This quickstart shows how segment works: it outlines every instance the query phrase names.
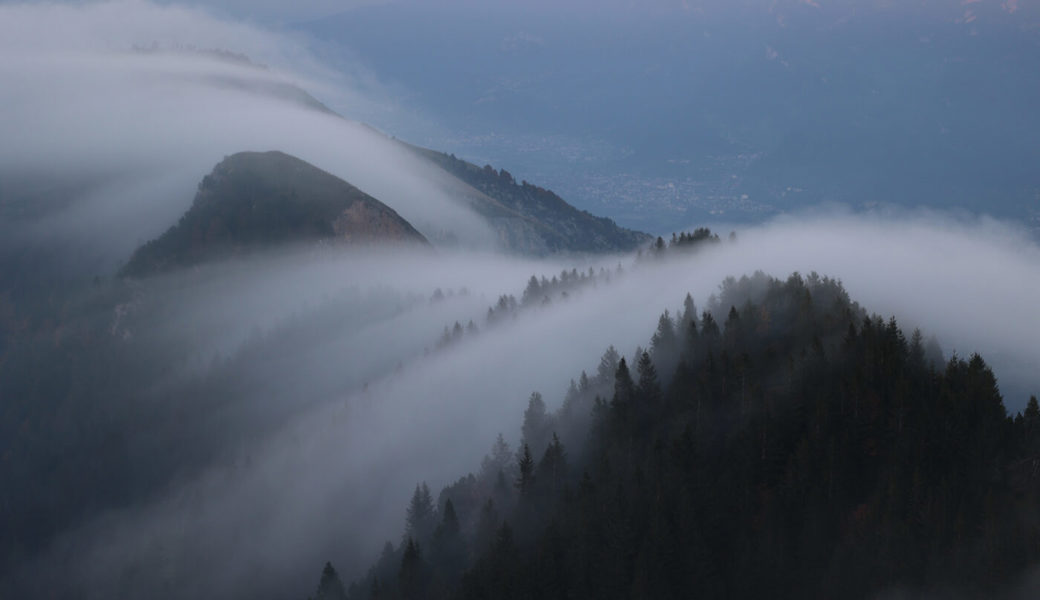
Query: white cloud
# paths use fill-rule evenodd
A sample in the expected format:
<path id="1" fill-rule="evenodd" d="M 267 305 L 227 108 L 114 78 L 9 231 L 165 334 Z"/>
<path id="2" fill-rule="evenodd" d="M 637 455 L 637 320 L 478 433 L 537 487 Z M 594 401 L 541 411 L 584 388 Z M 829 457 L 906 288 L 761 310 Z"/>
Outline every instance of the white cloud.
<path id="1" fill-rule="evenodd" d="M 852 296 L 868 309 L 939 335 L 947 350 L 979 351 L 992 363 L 1005 388 L 1028 390 L 1040 361 L 1040 250 L 1022 234 L 997 222 L 958 221 L 932 214 L 854 217 L 845 214 L 790 218 L 740 232 L 740 239 L 696 256 L 630 271 L 624 278 L 484 334 L 430 358 L 420 358 L 443 325 L 473 317 L 478 322 L 500 293 L 517 293 L 532 272 L 557 274 L 561 268 L 585 264 L 531 262 L 482 254 L 314 256 L 289 253 L 180 273 L 150 283 L 153 299 L 162 290 L 169 306 L 163 322 L 154 324 L 154 340 L 203 321 L 211 331 L 197 351 L 230 350 L 254 327 L 271 328 L 325 296 L 357 284 L 364 291 L 383 287 L 403 295 L 428 296 L 434 287 L 470 289 L 471 293 L 434 307 L 424 303 L 390 316 L 355 315 L 364 325 L 337 331 L 320 345 L 306 339 L 286 351 L 279 368 L 286 392 L 275 407 L 246 405 L 234 418 L 214 414 L 213 427 L 218 431 L 236 432 L 236 423 L 249 422 L 251 412 L 278 409 L 288 415 L 272 434 L 237 437 L 207 469 L 187 482 L 177 482 L 149 503 L 99 516 L 65 535 L 26 572 L 69 573 L 65 583 L 90 597 L 226 597 L 233 593 L 299 594 L 309 588 L 328 551 L 349 559 L 348 572 L 387 538 L 397 537 L 408 491 L 424 478 L 435 488 L 477 466 L 475 463 L 499 431 L 514 439 L 527 395 L 536 388 L 555 404 L 570 378 L 591 368 L 609 343 L 626 353 L 647 342 L 661 311 L 677 308 L 687 290 L 702 306 L 724 277 L 761 270 L 785 278 L 793 270 L 841 277 Z M 67 207 L 23 233 L 40 238 L 66 234 L 102 248 L 115 259 L 169 225 L 189 204 L 195 184 L 225 154 L 246 150 L 283 149 L 351 182 L 389 204 L 422 229 L 442 226 L 463 232 L 477 246 L 491 247 L 491 232 L 437 190 L 446 183 L 380 134 L 294 104 L 269 93 L 272 86 L 303 83 L 308 89 L 325 89 L 356 102 L 379 102 L 337 80 L 333 86 L 312 88 L 325 70 L 292 38 L 214 17 L 206 11 L 128 1 L 88 5 L 8 5 L 0 7 L 0 173 L 59 174 L 72 180 L 102 182 L 77 194 Z M 194 52 L 136 53 L 130 50 L 156 42 L 161 48 L 218 48 L 241 52 L 271 67 L 270 71 L 224 62 Z M 1023 397 L 1008 397 L 1011 408 L 1022 406 Z"/>
<path id="2" fill-rule="evenodd" d="M 1003 383 L 1023 392 L 1038 392 L 1034 366 L 1040 363 L 1040 322 L 1035 317 L 1035 300 L 1040 294 L 1040 249 L 1017 230 L 993 221 L 959 221 L 932 214 L 867 217 L 836 214 L 789 218 L 739 232 L 739 239 L 691 256 L 627 269 L 625 276 L 524 316 L 426 358 L 421 354 L 443 325 L 472 317 L 477 323 L 500 293 L 518 294 L 529 273 L 551 274 L 578 264 L 522 261 L 472 254 L 331 256 L 325 263 L 293 256 L 213 267 L 213 275 L 183 286 L 182 275 L 171 275 L 161 295 L 180 289 L 167 302 L 178 308 L 170 319 L 171 329 L 221 305 L 239 309 L 225 326 L 241 331 L 271 322 L 347 281 L 427 296 L 434 286 L 473 291 L 432 307 L 425 304 L 390 318 L 364 319 L 366 326 L 343 331 L 333 343 L 286 348 L 284 405 L 292 417 L 271 434 L 234 449 L 230 456 L 250 456 L 250 462 L 219 459 L 207 472 L 150 505 L 110 515 L 67 537 L 58 547 L 76 548 L 71 568 L 81 586 L 104 598 L 118 581 L 149 597 L 221 597 L 235 591 L 265 590 L 288 594 L 310 588 L 315 570 L 330 557 L 348 574 L 363 566 L 385 539 L 397 539 L 408 494 L 417 481 L 427 480 L 435 490 L 474 468 L 499 431 L 515 441 L 527 395 L 538 389 L 557 406 L 569 379 L 594 368 L 605 346 L 612 344 L 627 354 L 648 340 L 663 309 L 675 310 L 688 290 L 702 308 L 724 278 L 761 270 L 778 277 L 814 271 L 842 279 L 851 296 L 871 312 L 896 316 L 905 328 L 920 326 L 963 356 L 981 350 Z M 381 367 L 362 359 L 373 350 L 385 353 Z M 1023 407 L 1025 396 L 1007 397 L 1011 410 Z M 594 266 L 610 266 L 629 259 L 605 258 Z M 362 389 L 355 375 L 363 370 L 368 386 Z M 401 370 L 390 369 L 397 356 L 403 361 Z M 165 580 L 150 576 L 165 569 Z"/>
<path id="3" fill-rule="evenodd" d="M 0 5 L 0 103 L 5 107 L 0 116 L 0 173 L 12 177 L 83 184 L 84 192 L 62 200 L 68 209 L 36 227 L 47 236 L 89 237 L 111 264 L 125 259 L 135 245 L 163 231 L 188 207 L 196 184 L 223 156 L 244 150 L 282 149 L 343 178 L 386 203 L 424 232 L 455 231 L 465 243 L 483 248 L 494 245 L 493 233 L 477 217 L 440 191 L 446 184 L 443 174 L 420 163 L 397 144 L 367 127 L 313 110 L 292 97 L 295 86 L 336 98 L 339 104 L 367 105 L 381 102 L 318 65 L 303 46 L 291 38 L 214 17 L 198 9 L 163 7 L 132 0 L 83 5 Z M 231 51 L 270 67 L 259 68 L 193 49 Z M 133 51 L 135 47 L 152 48 L 154 43 L 160 52 Z M 86 192 L 87 185 L 100 181 L 102 185 Z"/>

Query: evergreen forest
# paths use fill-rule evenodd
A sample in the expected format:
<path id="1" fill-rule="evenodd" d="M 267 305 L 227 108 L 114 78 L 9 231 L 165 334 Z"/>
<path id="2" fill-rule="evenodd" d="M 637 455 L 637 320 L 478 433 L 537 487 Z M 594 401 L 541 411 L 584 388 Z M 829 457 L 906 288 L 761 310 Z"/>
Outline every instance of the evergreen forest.
<path id="1" fill-rule="evenodd" d="M 570 386 L 557 410 L 549 410 L 540 392 L 533 392 L 523 416 L 520 443 L 514 449 L 501 434 L 476 471 L 444 487 L 437 496 L 421 481 L 404 510 L 402 537 L 388 542 L 365 576 L 346 585 L 328 562 L 313 598 L 505 598 L 866 598 L 894 589 L 917 591 L 953 590 L 982 597 L 1001 591 L 1040 556 L 1040 522 L 1036 519 L 1040 488 L 1040 409 L 1034 396 L 1021 414 L 1008 415 L 993 373 L 981 356 L 943 358 L 941 350 L 918 330 L 906 334 L 895 321 L 866 313 L 833 278 L 794 274 L 783 281 L 760 274 L 726 281 L 701 313 L 688 295 L 675 317 L 665 311 L 647 347 L 626 358 L 611 346 L 592 375 L 583 372 Z"/>

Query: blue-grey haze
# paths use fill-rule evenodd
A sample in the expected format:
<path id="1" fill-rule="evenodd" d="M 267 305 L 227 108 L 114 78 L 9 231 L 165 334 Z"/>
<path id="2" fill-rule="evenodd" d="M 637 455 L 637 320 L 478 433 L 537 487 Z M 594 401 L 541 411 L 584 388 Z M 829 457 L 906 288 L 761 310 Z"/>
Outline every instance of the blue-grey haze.
<path id="1" fill-rule="evenodd" d="M 1037 6 L 994 1 L 933 3 L 922 8 L 888 8 L 868 2 L 823 2 L 816 2 L 703 4 L 702 10 L 612 8 L 555 9 L 500 3 L 489 9 L 463 3 L 379 3 L 301 23 L 294 27 L 318 38 L 328 59 L 365 64 L 385 83 L 398 110 L 360 116 L 396 136 L 500 167 L 553 190 L 582 208 L 616 217 L 620 224 L 660 233 L 708 220 L 753 221 L 808 205 L 837 202 L 862 210 L 885 204 L 963 209 L 1038 224 L 1040 201 L 1040 110 L 1040 32 Z"/>

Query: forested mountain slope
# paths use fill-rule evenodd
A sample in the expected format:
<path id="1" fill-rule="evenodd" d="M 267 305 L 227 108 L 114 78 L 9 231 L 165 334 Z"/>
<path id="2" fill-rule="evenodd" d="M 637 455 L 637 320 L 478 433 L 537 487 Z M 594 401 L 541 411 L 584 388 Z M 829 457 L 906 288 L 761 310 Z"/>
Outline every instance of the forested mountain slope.
<path id="1" fill-rule="evenodd" d="M 326 565 L 317 598 L 514 598 L 867 597 L 895 586 L 993 593 L 1040 557 L 1040 530 L 1036 516 L 1040 480 L 1030 467 L 1040 452 L 1040 409 L 1033 397 L 1023 415 L 1008 416 L 992 372 L 980 356 L 943 360 L 916 330 L 908 339 L 895 321 L 867 315 L 834 279 L 794 275 L 784 282 L 759 275 L 726 281 L 709 309 L 699 314 L 689 296 L 675 319 L 664 313 L 649 347 L 628 361 L 610 347 L 593 376 L 582 373 L 555 412 L 548 411 L 541 395 L 535 392 L 524 415 L 521 444 L 515 454 L 501 436 L 479 470 L 444 488 L 435 501 L 425 482 L 415 488 L 401 539 L 390 542 L 369 574 L 345 590 L 331 565 Z"/>
<path id="2" fill-rule="evenodd" d="M 620 227 L 611 219 L 597 216 L 576 208 L 551 191 L 525 181 L 518 184 L 512 175 L 504 169 L 497 170 L 490 165 L 481 167 L 442 152 L 406 145 L 416 153 L 474 189 L 478 194 L 466 194 L 474 208 L 494 225 L 509 222 L 514 227 L 521 223 L 530 224 L 536 239 L 534 247 L 543 253 L 566 251 L 573 252 L 616 252 L 632 250 L 651 239 L 648 234 Z"/>

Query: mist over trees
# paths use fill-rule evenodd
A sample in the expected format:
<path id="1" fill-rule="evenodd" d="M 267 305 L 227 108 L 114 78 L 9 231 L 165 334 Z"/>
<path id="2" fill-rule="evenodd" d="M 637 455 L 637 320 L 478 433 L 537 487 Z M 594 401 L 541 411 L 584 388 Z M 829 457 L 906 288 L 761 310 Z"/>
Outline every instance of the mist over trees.
<path id="1" fill-rule="evenodd" d="M 640 443 L 674 444 L 681 426 L 689 425 L 701 456 L 692 468 L 744 511 L 717 516 L 726 535 L 755 546 L 766 531 L 783 553 L 807 561 L 860 547 L 848 537 L 850 503 L 869 508 L 881 532 L 895 520 L 865 488 L 889 485 L 895 494 L 941 486 L 898 515 L 941 512 L 954 521 L 911 532 L 967 527 L 966 542 L 946 536 L 925 579 L 939 581 L 954 568 L 944 550 L 993 544 L 970 536 L 991 522 L 968 519 L 978 502 L 962 500 L 953 475 L 938 484 L 928 476 L 942 460 L 889 430 L 877 411 L 896 412 L 911 432 L 976 423 L 968 416 L 953 425 L 929 425 L 922 413 L 948 413 L 939 399 L 949 365 L 930 333 L 900 331 L 892 351 L 878 345 L 897 324 L 865 315 L 836 281 L 812 275 L 780 283 L 763 275 L 719 281 L 717 273 L 739 272 L 747 263 L 731 260 L 757 245 L 763 230 L 745 232 L 733 243 L 705 229 L 697 244 L 662 242 L 662 249 L 592 261 L 530 262 L 455 256 L 340 254 L 300 249 L 172 273 L 142 282 L 112 279 L 22 289 L 14 299 L 0 369 L 0 388 L 18 419 L 5 419 L 0 477 L 32 485 L 1 487 L 7 590 L 37 589 L 37 572 L 67 564 L 70 587 L 84 584 L 99 597 L 109 589 L 193 591 L 212 596 L 272 585 L 307 593 L 291 574 L 313 580 L 327 560 L 348 585 L 385 539 L 378 579 L 359 583 L 392 595 L 399 584 L 419 594 L 459 595 L 465 580 L 495 586 L 472 573 L 499 543 L 521 562 L 555 517 L 554 534 L 571 546 L 573 499 L 585 474 L 599 487 L 623 485 L 625 503 L 641 501 L 636 474 L 652 472 Z M 826 501 L 776 483 L 796 454 L 827 451 L 837 470 L 862 469 L 868 483 Z M 309 542 L 271 549 L 226 564 L 266 564 L 257 585 L 210 571 L 231 540 L 295 530 Z M 1029 511 L 1006 497 L 1032 493 L 1031 452 L 1000 456 L 994 510 Z M 498 422 L 517 405 L 515 429 L 482 431 L 488 442 L 504 430 L 483 461 L 450 438 Z M 853 572 L 872 590 L 915 580 L 898 567 L 874 566 L 897 574 L 885 579 Z M 921 475 L 889 474 L 895 440 Z M 1007 438 L 1029 444 L 1035 412 L 1027 407 Z M 805 520 L 822 531 L 805 549 L 785 537 Z M 1008 581 L 1032 555 L 1028 541 L 1008 537 L 1025 550 L 993 580 Z M 946 437 L 931 432 L 919 444 L 951 450 L 965 437 L 959 428 Z M 844 489 L 814 462 L 790 474 Z M 707 552 L 755 563 L 707 533 Z M 521 377 L 510 374 L 499 354 L 538 362 Z M 291 465 L 275 474 L 292 483 L 262 497 L 271 465 Z M 812 501 L 830 507 L 811 518 L 783 512 Z M 397 440 L 432 439 L 429 446 L 379 442 L 370 422 Z M 803 565 L 785 581 L 818 581 L 822 574 Z M 297 503 L 319 508 L 268 526 Z M 808 417 L 821 439 L 789 429 Z M 736 475 L 711 470 L 743 461 L 753 465 Z M 420 493 L 413 512 L 395 482 Z M 66 544 L 96 549 L 78 556 L 56 554 Z M 933 549 L 914 538 L 902 545 L 930 557 Z M 632 513 L 627 526 L 643 532 L 648 516 Z M 966 359 L 967 380 L 987 370 Z M 355 487 L 373 472 L 381 473 L 370 490 Z M 365 407 L 386 404 L 386 413 L 373 420 Z M 442 463 L 436 474 L 406 467 Z M 99 530 L 119 542 L 95 546 Z M 745 585 L 730 571 L 719 585 Z M 361 534 L 343 535 L 364 514 Z M 920 376 L 919 359 L 941 379 Z M 1027 397 L 1008 396 L 1009 405 L 1022 408 Z M 562 345 L 594 338 L 579 351 Z M 407 530 L 402 526 L 409 511 L 418 516 Z M 459 478 L 465 463 L 480 469 Z M 166 567 L 165 581 L 150 568 Z M 384 534 L 391 518 L 400 529 Z M 603 448 L 627 448 L 621 457 Z M 316 419 L 328 430 L 315 436 Z"/>
<path id="2" fill-rule="evenodd" d="M 308 35 L 309 25 L 230 20 L 264 2 L 0 2 L 0 341 L 0 598 L 182 598 L 839 596 L 953 588 L 989 597 L 1036 564 L 1040 408 L 1035 398 L 1040 280 L 1033 107 L 1037 8 L 1017 2 L 949 3 L 951 23 L 905 21 L 895 37 L 878 37 L 872 23 L 797 0 L 754 12 L 769 26 L 702 28 L 700 15 L 644 19 L 644 5 L 591 14 L 586 6 L 552 2 L 574 18 L 505 19 L 489 36 L 457 35 L 456 24 L 473 28 L 487 7 L 371 3 L 326 22 L 335 37 L 379 45 L 432 83 L 432 95 L 466 119 L 461 129 L 424 113 L 422 95 Z M 345 247 L 346 237 L 387 241 L 395 232 L 427 239 L 434 248 Z M 740 226 L 740 238 L 703 227 L 667 236 L 666 230 L 707 220 Z M 595 83 L 609 64 L 623 99 Z M 466 80 L 453 86 L 439 69 L 460 67 Z M 833 210 L 804 208 L 823 199 L 849 203 Z M 410 31 L 392 13 L 403 6 L 417 27 Z M 727 56 L 738 69 L 718 69 L 712 56 Z M 400 136 L 461 155 L 413 147 Z M 506 129 L 480 117 L 509 115 Z M 861 311 L 849 295 L 887 318 Z M 636 35 L 619 41 L 617 23 Z"/>
<path id="3" fill-rule="evenodd" d="M 979 358 L 946 360 L 932 337 L 863 312 L 836 281 L 811 274 L 775 280 L 759 274 L 726 280 L 701 306 L 690 293 L 672 297 L 678 310 L 659 313 L 638 346 L 610 347 L 553 394 L 533 372 L 515 433 L 499 436 L 477 469 L 437 491 L 430 478 L 413 482 L 412 502 L 400 506 L 402 530 L 386 544 L 373 575 L 342 588 L 419 597 L 498 596 L 502 580 L 522 591 L 546 559 L 538 548 L 564 548 L 554 564 L 568 590 L 576 591 L 574 560 L 594 560 L 627 576 L 586 573 L 588 581 L 609 581 L 627 595 L 659 578 L 647 565 L 685 555 L 708 580 L 681 579 L 652 594 L 674 594 L 688 584 L 754 597 L 773 585 L 792 594 L 855 594 L 839 588 L 804 589 L 805 582 L 846 581 L 854 591 L 940 582 L 977 585 L 984 590 L 1021 572 L 1035 557 L 1028 519 L 1034 487 L 1036 401 L 1009 421 L 989 367 Z M 415 360 L 432 361 L 547 318 L 559 310 L 585 312 L 600 299 L 645 284 L 644 277 L 672 264 L 710 264 L 713 255 L 688 254 L 667 244 L 658 261 L 649 255 L 624 267 L 562 268 L 552 276 L 512 268 L 514 292 L 496 296 L 446 284 L 424 294 L 347 285 L 306 309 L 246 335 L 225 354 L 201 365 L 183 365 L 185 348 L 210 344 L 204 327 L 171 337 L 148 326 L 175 313 L 163 290 L 181 280 L 213 285 L 206 272 L 141 288 L 115 279 L 67 300 L 105 309 L 52 345 L 64 320 L 21 333 L 3 365 L 0 388 L 61 399 L 60 419 L 43 418 L 51 403 L 24 409 L 36 417 L 5 442 L 23 460 L 4 463 L 9 470 L 54 461 L 62 467 L 32 487 L 4 489 L 6 515 L 40 515 L 47 520 L 7 519 L 6 559 L 16 562 L 20 552 L 40 552 L 57 534 L 109 507 L 132 505 L 169 482 L 227 457 L 228 446 L 276 434 L 282 420 L 338 391 L 367 385 L 367 374 L 344 370 L 330 383 L 302 367 L 329 348 L 347 348 L 363 339 L 390 341 L 390 332 L 424 323 L 409 352 Z M 600 536 L 596 544 L 631 544 L 612 557 L 597 553 L 574 555 L 575 536 Z M 604 538 L 602 518 L 642 533 L 619 540 Z M 727 565 L 748 565 L 764 588 L 748 589 L 743 574 L 711 563 L 725 558 Z M 692 539 L 643 538 L 684 521 Z M 768 567 L 767 555 L 744 555 L 746 546 L 788 556 L 790 565 Z M 403 368 L 395 359 L 368 373 L 393 379 Z M 371 338 L 354 337 L 375 319 L 387 325 Z M 331 559 L 349 584 L 359 567 Z M 448 322 L 451 347 L 438 343 L 438 322 Z M 105 398 L 134 410 L 105 414 Z M 230 454 L 247 469 L 254 455 L 248 450 Z M 582 484 L 598 493 L 575 507 Z M 236 424 L 232 429 L 213 420 L 217 408 Z M 286 355 L 284 348 L 312 347 L 314 355 Z M 695 456 L 676 465 L 681 441 Z M 172 379 L 162 374 L 172 363 L 186 369 Z M 500 565 L 491 557 L 496 550 L 513 557 Z M 332 576 L 318 588 L 336 594 Z M 55 437 L 67 438 L 67 447 L 48 446 Z M 461 309 L 477 318 L 444 317 Z M 78 485 L 78 497 L 61 492 Z M 293 394 L 295 406 L 278 401 Z M 216 268 L 217 280 L 232 271 Z"/>
<path id="4" fill-rule="evenodd" d="M 408 508 L 404 539 L 397 545 L 388 542 L 375 566 L 348 587 L 350 598 L 462 598 L 867 597 L 898 585 L 917 591 L 949 586 L 981 594 L 997 592 L 1040 557 L 1040 528 L 1033 517 L 1040 487 L 1034 468 L 1040 448 L 1040 409 L 1034 396 L 1022 414 L 1008 415 L 991 370 L 980 356 L 942 358 L 916 329 L 908 339 L 895 320 L 867 314 L 834 279 L 793 274 L 784 282 L 759 274 L 726 281 L 701 314 L 688 295 L 674 319 L 664 312 L 649 347 L 628 358 L 609 347 L 595 374 L 572 381 L 558 410 L 549 412 L 541 394 L 533 392 L 523 415 L 519 447 L 512 451 L 501 434 L 479 469 L 443 489 L 434 508 L 425 483 L 419 485 Z"/>

